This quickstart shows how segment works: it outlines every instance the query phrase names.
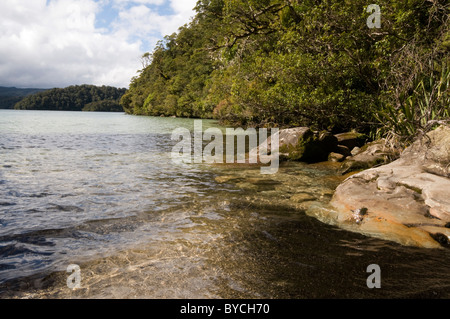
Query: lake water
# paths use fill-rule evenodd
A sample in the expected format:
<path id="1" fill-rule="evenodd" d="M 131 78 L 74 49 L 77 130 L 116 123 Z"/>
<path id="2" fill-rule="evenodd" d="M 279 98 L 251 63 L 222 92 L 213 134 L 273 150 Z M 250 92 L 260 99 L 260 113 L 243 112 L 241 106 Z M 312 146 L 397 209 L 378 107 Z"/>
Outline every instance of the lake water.
<path id="1" fill-rule="evenodd" d="M 175 143 L 171 138 L 172 130 L 180 127 L 193 128 L 193 120 L 168 118 L 137 117 L 122 114 L 0 110 L 0 298 L 310 298 L 450 298 L 450 253 L 448 249 L 430 250 L 401 246 L 397 244 L 352 233 L 324 224 L 304 214 L 302 200 L 327 202 L 342 179 L 331 166 L 284 162 L 276 175 L 262 176 L 259 168 L 243 165 L 175 164 L 169 155 Z M 67 288 L 67 267 L 73 264 L 80 265 L 81 289 L 74 290 Z M 367 266 L 377 264 L 381 269 L 381 289 L 367 288 Z M 204 129 L 217 125 L 212 121 L 203 121 Z"/>

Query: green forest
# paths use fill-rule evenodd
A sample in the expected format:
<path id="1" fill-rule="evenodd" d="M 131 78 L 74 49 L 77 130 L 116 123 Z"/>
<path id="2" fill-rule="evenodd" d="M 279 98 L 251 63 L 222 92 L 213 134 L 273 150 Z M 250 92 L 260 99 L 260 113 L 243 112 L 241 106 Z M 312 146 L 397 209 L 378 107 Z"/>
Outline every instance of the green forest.
<path id="1" fill-rule="evenodd" d="M 374 14 L 367 8 L 373 1 L 329 0 L 199 0 L 196 6 L 196 14 L 190 23 L 180 28 L 177 33 L 165 37 L 153 51 L 142 56 L 143 69 L 131 81 L 129 89 L 120 101 L 126 113 L 139 115 L 214 118 L 227 125 L 250 127 L 281 127 L 308 126 L 316 130 L 327 130 L 335 133 L 357 129 L 374 137 L 391 136 L 404 143 L 423 131 L 449 120 L 450 39 L 449 6 L 448 1 L 400 0 L 378 0 L 381 17 L 381 27 L 369 27 L 368 20 Z"/>
<path id="2" fill-rule="evenodd" d="M 56 88 L 30 95 L 15 104 L 14 108 L 20 110 L 48 110 L 71 111 L 85 111 L 108 112 L 123 112 L 123 108 L 120 104 L 121 97 L 125 94 L 126 90 L 108 86 L 80 85 L 78 86 L 70 86 L 66 88 Z"/>
<path id="3" fill-rule="evenodd" d="M 0 87 L 0 109 L 13 109 L 15 104 L 17 103 L 27 96 L 33 94 L 44 91 L 44 89 L 23 88 L 7 87 Z"/>

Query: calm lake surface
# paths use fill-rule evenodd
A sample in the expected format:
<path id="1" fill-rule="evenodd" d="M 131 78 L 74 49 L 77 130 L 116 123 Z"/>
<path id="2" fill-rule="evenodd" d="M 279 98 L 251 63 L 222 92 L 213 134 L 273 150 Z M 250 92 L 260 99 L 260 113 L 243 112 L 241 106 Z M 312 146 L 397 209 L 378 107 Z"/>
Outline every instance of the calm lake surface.
<path id="1" fill-rule="evenodd" d="M 303 213 L 302 200 L 327 202 L 342 179 L 331 166 L 283 163 L 277 175 L 262 176 L 259 168 L 243 165 L 175 164 L 169 155 L 176 142 L 171 140 L 171 132 L 178 127 L 193 128 L 193 120 L 128 116 L 123 114 L 0 110 L 0 298 L 329 298 L 450 298 L 450 251 L 413 248 L 348 232 L 323 224 Z M 367 288 L 367 266 L 377 263 L 381 269 L 381 289 Z M 74 291 L 67 287 L 67 267 L 72 264 L 80 265 L 81 288 Z M 203 121 L 203 128 L 217 126 L 213 121 Z"/>

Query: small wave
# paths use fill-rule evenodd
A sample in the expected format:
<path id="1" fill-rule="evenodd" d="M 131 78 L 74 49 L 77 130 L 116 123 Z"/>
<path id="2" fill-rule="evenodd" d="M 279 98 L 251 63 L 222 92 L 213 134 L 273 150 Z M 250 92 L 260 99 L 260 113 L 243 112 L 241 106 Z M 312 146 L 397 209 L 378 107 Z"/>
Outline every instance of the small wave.
<path id="1" fill-rule="evenodd" d="M 17 268 L 13 265 L 7 264 L 0 264 L 0 271 L 15 269 Z"/>
<path id="2" fill-rule="evenodd" d="M 51 208 L 59 211 L 68 212 L 83 212 L 85 211 L 81 208 L 77 206 L 66 205 L 50 204 Z"/>
<path id="3" fill-rule="evenodd" d="M 8 196 L 22 198 L 27 198 L 25 197 L 32 198 L 41 198 L 51 196 L 52 194 L 44 192 L 40 193 L 31 194 L 23 193 L 13 190 L 6 192 L 7 197 Z"/>
<path id="4" fill-rule="evenodd" d="M 23 245 L 17 244 L 8 244 L 8 245 L 0 247 L 0 256 L 3 257 L 7 257 L 12 256 L 25 254 L 30 253 L 34 253 L 33 251 L 29 249 L 24 247 Z"/>
<path id="5" fill-rule="evenodd" d="M 0 206 L 15 206 L 16 204 L 17 203 L 5 202 L 0 202 Z"/>
<path id="6" fill-rule="evenodd" d="M 45 193 L 32 194 L 27 196 L 27 197 L 34 198 L 41 198 L 50 196 L 53 194 L 47 193 L 43 192 Z"/>
<path id="7" fill-rule="evenodd" d="M 51 235 L 56 235 L 60 234 L 65 230 L 42 230 L 33 232 L 29 233 L 5 236 L 0 237 L 0 244 L 3 243 L 12 242 L 16 243 L 29 244 L 36 246 L 45 246 L 50 247 L 56 245 L 52 242 L 47 240 L 46 236 Z"/>
<path id="8" fill-rule="evenodd" d="M 7 244 L 6 246 L 0 247 L 0 256 L 4 258 L 13 256 L 31 254 L 48 256 L 53 254 L 53 252 L 44 252 L 40 251 L 32 250 L 28 248 L 23 244 L 19 243 L 14 243 L 12 244 Z"/>
<path id="9" fill-rule="evenodd" d="M 8 191 L 6 195 L 8 196 L 17 197 L 21 197 L 24 195 L 14 190 L 11 191 Z"/>

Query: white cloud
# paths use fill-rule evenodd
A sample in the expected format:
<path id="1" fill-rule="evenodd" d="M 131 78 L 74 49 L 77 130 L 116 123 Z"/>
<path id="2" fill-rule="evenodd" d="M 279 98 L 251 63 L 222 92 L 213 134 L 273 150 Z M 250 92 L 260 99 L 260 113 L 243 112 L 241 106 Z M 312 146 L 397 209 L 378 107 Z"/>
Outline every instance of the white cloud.
<path id="1" fill-rule="evenodd" d="M 125 88 L 140 67 L 140 56 L 158 41 L 164 35 L 176 32 L 178 27 L 188 22 L 193 13 L 192 9 L 197 0 L 171 0 L 169 3 L 174 13 L 163 15 L 158 13 L 157 6 L 168 5 L 166 0 L 136 0 L 132 1 L 118 0 L 9 0 L 0 2 L 0 85 L 5 86 L 30 87 L 62 87 L 75 84 L 111 85 Z M 110 28 L 96 28 L 96 18 L 105 7 L 113 5 L 122 7 Z"/>
<path id="2" fill-rule="evenodd" d="M 117 5 L 121 6 L 132 3 L 137 4 L 141 4 L 156 5 L 160 5 L 164 4 L 165 0 L 113 0 L 113 2 Z"/>
<path id="3" fill-rule="evenodd" d="M 143 44 L 147 48 L 153 48 L 158 40 L 163 36 L 171 34 L 178 31 L 179 27 L 189 22 L 191 17 L 194 16 L 194 9 L 197 0 L 170 0 L 169 4 L 173 12 L 172 14 L 162 15 L 158 12 L 157 8 L 151 8 L 142 3 L 150 4 L 148 3 L 158 4 L 163 1 L 155 0 L 145 0 L 135 1 L 115 0 L 116 2 L 127 3 L 129 6 L 121 11 L 118 19 L 114 24 L 115 30 L 121 30 L 123 35 L 132 39 L 138 36 L 146 40 L 147 45 Z M 157 39 L 154 36 L 156 31 L 159 35 Z"/>
<path id="4" fill-rule="evenodd" d="M 185 17 L 190 15 L 197 2 L 197 0 L 170 0 L 171 6 L 176 13 L 184 16 Z"/>

